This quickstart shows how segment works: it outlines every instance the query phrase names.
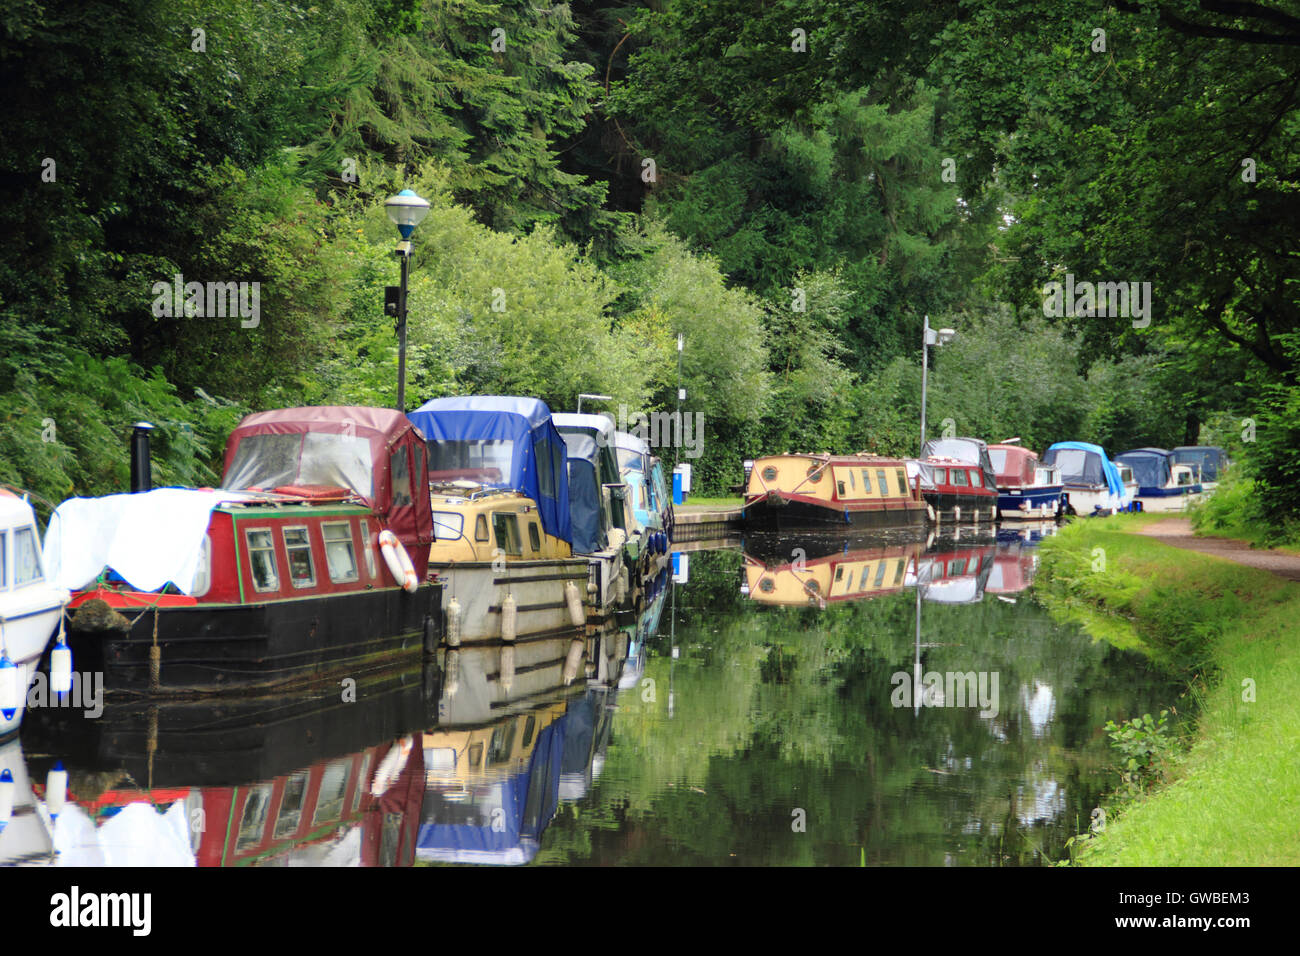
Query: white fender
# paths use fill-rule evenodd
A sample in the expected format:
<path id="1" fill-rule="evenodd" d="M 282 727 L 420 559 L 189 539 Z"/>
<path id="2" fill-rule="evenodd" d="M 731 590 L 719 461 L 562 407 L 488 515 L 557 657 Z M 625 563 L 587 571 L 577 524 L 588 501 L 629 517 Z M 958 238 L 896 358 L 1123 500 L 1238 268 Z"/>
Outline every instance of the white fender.
<path id="1" fill-rule="evenodd" d="M 567 581 L 565 587 L 565 595 L 572 625 L 579 628 L 585 624 L 585 612 L 580 594 L 577 585 L 572 581 Z"/>
<path id="2" fill-rule="evenodd" d="M 393 576 L 407 593 L 413 593 L 419 588 L 419 581 L 408 553 L 395 534 L 390 530 L 386 529 L 379 534 L 378 542 L 385 561 Z"/>
<path id="3" fill-rule="evenodd" d="M 446 610 L 446 618 L 447 626 L 446 641 L 449 647 L 458 647 L 461 642 L 461 606 L 457 598 L 453 595 L 448 604 Z"/>
<path id="4" fill-rule="evenodd" d="M 501 605 L 501 637 L 503 641 L 514 641 L 517 635 L 517 602 L 513 595 L 507 595 Z"/>

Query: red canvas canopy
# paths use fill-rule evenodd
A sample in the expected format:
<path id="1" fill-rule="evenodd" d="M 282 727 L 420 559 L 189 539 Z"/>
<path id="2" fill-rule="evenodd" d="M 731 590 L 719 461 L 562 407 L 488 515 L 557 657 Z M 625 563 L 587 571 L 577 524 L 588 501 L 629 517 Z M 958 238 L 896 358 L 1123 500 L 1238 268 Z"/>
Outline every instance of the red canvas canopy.
<path id="1" fill-rule="evenodd" d="M 424 438 L 401 411 L 361 406 L 323 406 L 273 410 L 248 415 L 231 434 L 227 444 L 222 488 L 234 490 L 260 489 L 307 497 L 330 498 L 340 489 L 349 489 L 377 514 L 408 548 L 433 541 Z"/>
<path id="2" fill-rule="evenodd" d="M 1032 486 L 1035 480 L 1035 467 L 1039 459 L 1032 451 L 1019 445 L 999 444 L 989 446 L 990 457 L 995 467 L 997 486 L 1007 488 L 1014 488 Z"/>

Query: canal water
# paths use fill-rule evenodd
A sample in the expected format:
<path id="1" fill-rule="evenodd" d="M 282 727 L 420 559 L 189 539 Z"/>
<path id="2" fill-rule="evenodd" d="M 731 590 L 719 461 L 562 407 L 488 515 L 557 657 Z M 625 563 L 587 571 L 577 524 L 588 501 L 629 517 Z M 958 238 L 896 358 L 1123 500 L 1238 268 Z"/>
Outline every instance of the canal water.
<path id="1" fill-rule="evenodd" d="M 20 738 L 0 747 L 0 762 L 15 773 L 15 818 L 0 835 L 0 862 L 118 865 L 148 863 L 223 865 L 1040 865 L 1061 859 L 1115 779 L 1104 723 L 1156 710 L 1175 700 L 1178 689 L 1141 657 L 1089 639 L 1077 626 L 1056 623 L 1032 593 L 1038 531 L 942 541 L 751 540 L 680 553 L 647 611 L 578 649 L 565 640 L 515 647 L 507 675 L 499 647 L 444 653 L 421 669 L 370 677 L 358 685 L 269 700 L 158 705 L 108 695 L 99 714 L 93 706 L 33 708 Z"/>

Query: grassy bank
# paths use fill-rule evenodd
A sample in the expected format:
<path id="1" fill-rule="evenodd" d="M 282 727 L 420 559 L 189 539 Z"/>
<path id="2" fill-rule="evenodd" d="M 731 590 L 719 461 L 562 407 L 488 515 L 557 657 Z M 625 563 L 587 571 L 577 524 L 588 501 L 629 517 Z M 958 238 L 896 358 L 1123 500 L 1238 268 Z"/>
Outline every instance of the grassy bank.
<path id="1" fill-rule="evenodd" d="M 1104 833 L 1084 843 L 1076 859 L 1086 865 L 1300 865 L 1300 616 L 1300 587 L 1269 574 L 1137 536 L 1131 517 L 1075 522 L 1044 544 L 1036 591 L 1057 617 L 1078 621 L 1097 637 L 1140 651 L 1186 679 L 1193 693 L 1171 704 L 1186 712 L 1189 701 L 1198 700 L 1191 720 L 1183 720 L 1186 747 L 1165 766 L 1162 783 L 1111 815 Z M 1116 721 L 1142 715 L 1115 714 Z"/>

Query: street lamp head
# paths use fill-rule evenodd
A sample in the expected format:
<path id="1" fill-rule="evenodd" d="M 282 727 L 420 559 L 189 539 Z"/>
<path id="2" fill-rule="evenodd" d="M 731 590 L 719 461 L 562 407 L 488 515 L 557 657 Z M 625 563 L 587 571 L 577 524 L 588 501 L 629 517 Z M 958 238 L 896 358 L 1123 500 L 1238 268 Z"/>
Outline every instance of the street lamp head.
<path id="1" fill-rule="evenodd" d="M 945 344 L 950 341 L 955 337 L 955 330 L 949 328 L 946 328 L 938 330 L 938 344 L 941 345 Z"/>
<path id="2" fill-rule="evenodd" d="M 409 240 L 414 229 L 429 212 L 430 204 L 410 189 L 405 189 L 385 202 L 385 208 L 389 218 L 396 225 L 403 240 Z"/>

